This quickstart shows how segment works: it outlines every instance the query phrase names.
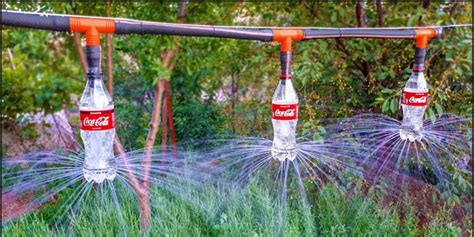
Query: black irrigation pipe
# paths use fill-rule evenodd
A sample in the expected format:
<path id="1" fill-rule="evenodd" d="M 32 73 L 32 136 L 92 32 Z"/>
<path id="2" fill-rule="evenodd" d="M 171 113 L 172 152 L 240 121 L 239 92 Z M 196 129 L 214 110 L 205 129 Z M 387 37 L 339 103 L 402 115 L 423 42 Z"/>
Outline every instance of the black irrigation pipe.
<path id="1" fill-rule="evenodd" d="M 303 31 L 303 40 L 326 38 L 362 38 L 405 39 L 416 38 L 416 27 L 376 28 L 329 28 L 307 27 L 238 27 L 166 23 L 134 20 L 118 18 L 94 17 L 43 13 L 23 12 L 2 10 L 2 26 L 9 26 L 64 32 L 71 32 L 72 22 L 83 19 L 106 20 L 113 23 L 114 27 L 113 32 L 100 32 L 103 33 L 126 34 L 150 34 L 165 35 L 188 36 L 211 37 L 241 39 L 267 41 L 274 41 L 274 30 L 290 30 L 294 29 Z M 425 29 L 432 29 L 436 31 L 436 39 L 442 35 L 443 28 L 452 28 L 457 27 L 472 26 L 472 24 L 465 24 L 463 25 L 435 26 L 425 27 L 419 27 Z"/>

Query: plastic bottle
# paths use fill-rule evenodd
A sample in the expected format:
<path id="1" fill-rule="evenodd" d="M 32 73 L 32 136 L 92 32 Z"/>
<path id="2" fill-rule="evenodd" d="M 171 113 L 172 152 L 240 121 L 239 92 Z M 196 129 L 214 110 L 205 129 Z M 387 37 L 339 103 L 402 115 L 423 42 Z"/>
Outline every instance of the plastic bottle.
<path id="1" fill-rule="evenodd" d="M 282 69 L 279 83 L 273 96 L 272 101 L 272 121 L 274 133 L 273 143 L 271 151 L 273 158 L 280 161 L 293 160 L 296 158 L 296 128 L 298 120 L 298 97 L 291 81 L 292 73 L 289 65 L 291 64 L 291 52 L 282 52 L 281 55 Z"/>
<path id="2" fill-rule="evenodd" d="M 415 63 L 413 67 L 412 73 L 402 92 L 402 100 L 403 118 L 400 133 L 401 140 L 408 140 L 412 142 L 421 140 L 423 136 L 422 132 L 423 130 L 423 116 L 428 104 L 428 90 L 427 83 L 424 76 L 424 60 L 426 52 L 426 49 L 417 47 L 415 55 Z"/>
<path id="3" fill-rule="evenodd" d="M 99 63 L 93 63 L 89 62 L 89 66 L 87 76 L 88 80 L 80 101 L 80 112 L 81 128 L 80 133 L 84 143 L 85 149 L 85 159 L 83 169 L 83 173 L 84 177 L 88 182 L 93 181 L 97 183 L 102 183 L 105 179 L 112 180 L 116 177 L 116 165 L 113 150 L 113 143 L 115 135 L 114 116 L 114 104 L 104 85 L 100 68 L 100 46 L 95 46 L 91 49 L 88 45 L 87 52 L 88 60 L 97 61 L 98 56 Z"/>

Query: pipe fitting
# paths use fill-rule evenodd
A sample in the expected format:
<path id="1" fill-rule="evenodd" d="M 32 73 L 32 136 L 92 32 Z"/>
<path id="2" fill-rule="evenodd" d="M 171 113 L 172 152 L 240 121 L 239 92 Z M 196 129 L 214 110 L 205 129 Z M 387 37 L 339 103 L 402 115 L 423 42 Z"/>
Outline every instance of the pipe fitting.
<path id="1" fill-rule="evenodd" d="M 292 41 L 301 41 L 304 37 L 304 31 L 300 29 L 274 29 L 273 32 L 273 41 L 280 42 L 281 46 L 281 52 L 291 52 L 292 50 Z"/>
<path id="2" fill-rule="evenodd" d="M 437 35 L 438 32 L 434 29 L 429 28 L 425 28 L 423 29 L 417 29 L 415 30 L 416 36 L 415 35 L 416 43 L 416 48 L 426 48 L 429 40 L 437 36 L 438 34 Z"/>
<path id="3" fill-rule="evenodd" d="M 86 33 L 86 46 L 100 46 L 100 34 L 102 33 L 111 34 L 115 32 L 115 24 L 114 20 L 102 19 L 87 18 L 79 17 L 70 17 L 70 31 L 75 32 Z"/>

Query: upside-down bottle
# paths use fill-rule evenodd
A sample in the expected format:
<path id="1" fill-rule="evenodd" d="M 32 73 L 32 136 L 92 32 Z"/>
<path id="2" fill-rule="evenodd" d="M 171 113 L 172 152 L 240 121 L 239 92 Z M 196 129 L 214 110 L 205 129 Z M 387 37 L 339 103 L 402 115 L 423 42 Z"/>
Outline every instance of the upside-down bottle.
<path id="1" fill-rule="evenodd" d="M 271 151 L 273 158 L 280 161 L 293 160 L 296 158 L 296 128 L 298 120 L 298 97 L 291 81 L 292 71 L 290 67 L 292 54 L 289 52 L 281 52 L 281 71 L 280 80 L 272 99 L 272 121 L 274 133 L 273 143 Z"/>
<path id="2" fill-rule="evenodd" d="M 402 92 L 402 101 L 401 101 L 403 112 L 403 118 L 400 133 L 401 140 L 409 140 L 410 142 L 422 140 L 423 135 L 422 133 L 423 129 L 423 119 L 424 113 L 428 104 L 428 92 L 427 83 L 424 76 L 424 61 L 426 52 L 426 48 L 416 48 L 415 55 L 415 62 L 412 71 L 412 73 Z"/>
<path id="3" fill-rule="evenodd" d="M 97 183 L 102 183 L 105 179 L 114 180 L 116 173 L 116 167 L 113 150 L 113 143 L 115 134 L 114 121 L 114 104 L 104 85 L 102 78 L 102 73 L 100 67 L 100 46 L 87 46 L 87 57 L 89 66 L 87 73 L 87 83 L 80 101 L 80 112 L 81 128 L 80 133 L 84 143 L 85 149 L 85 159 L 83 167 L 83 173 L 84 177 L 88 182 L 93 181 Z"/>

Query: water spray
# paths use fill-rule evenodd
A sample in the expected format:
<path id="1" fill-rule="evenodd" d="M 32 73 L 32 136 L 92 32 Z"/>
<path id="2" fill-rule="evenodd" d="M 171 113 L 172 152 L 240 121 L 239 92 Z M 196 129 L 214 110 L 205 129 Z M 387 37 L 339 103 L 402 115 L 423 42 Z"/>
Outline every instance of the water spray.
<path id="1" fill-rule="evenodd" d="M 70 31 L 75 32 L 86 33 L 86 52 L 88 65 L 87 72 L 87 82 L 84 91 L 80 100 L 80 114 L 81 128 L 80 133 L 84 143 L 85 149 L 85 158 L 83 168 L 83 176 L 89 182 L 101 183 L 105 180 L 113 180 L 116 175 L 116 163 L 113 151 L 113 143 L 115 135 L 114 116 L 114 105 L 111 97 L 105 88 L 102 78 L 103 74 L 101 68 L 101 56 L 100 33 L 114 33 L 114 25 L 113 21 L 107 20 L 103 20 L 76 18 L 70 18 Z"/>
<path id="2" fill-rule="evenodd" d="M 400 138 L 403 140 L 409 140 L 410 142 L 421 141 L 423 134 L 422 135 L 423 127 L 423 116 L 428 104 L 428 99 L 429 95 L 428 90 L 427 83 L 424 76 L 424 63 L 426 52 L 426 48 L 428 40 L 441 34 L 432 29 L 421 29 L 416 31 L 416 44 L 414 64 L 412 69 L 412 73 L 409 78 L 402 92 L 402 101 L 401 101 L 403 112 L 403 119 L 400 130 Z"/>
<path id="3" fill-rule="evenodd" d="M 304 33 L 302 30 L 274 30 L 274 41 L 280 42 L 280 61 L 281 65 L 280 80 L 272 98 L 272 120 L 274 135 L 271 152 L 273 158 L 282 162 L 286 160 L 293 161 L 296 157 L 296 129 L 298 118 L 298 97 L 294 88 L 291 80 L 293 73 L 291 68 L 292 56 L 292 41 L 299 41 L 303 39 Z"/>

